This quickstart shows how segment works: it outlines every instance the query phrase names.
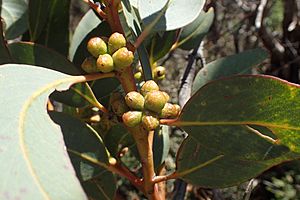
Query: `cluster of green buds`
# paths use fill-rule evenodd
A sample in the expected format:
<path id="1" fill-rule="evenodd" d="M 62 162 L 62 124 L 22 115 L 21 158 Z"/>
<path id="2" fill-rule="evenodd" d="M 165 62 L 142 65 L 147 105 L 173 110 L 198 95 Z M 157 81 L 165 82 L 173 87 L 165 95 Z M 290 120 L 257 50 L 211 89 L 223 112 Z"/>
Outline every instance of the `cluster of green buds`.
<path id="1" fill-rule="evenodd" d="M 87 44 L 87 50 L 92 56 L 85 59 L 81 66 L 84 71 L 88 73 L 92 73 L 101 72 L 106 73 L 114 71 L 121 71 L 125 68 L 129 66 L 133 63 L 134 57 L 133 52 L 128 50 L 126 47 L 126 41 L 125 37 L 121 34 L 116 32 L 111 35 L 106 44 L 105 40 L 99 37 L 94 37 L 89 40 Z"/>
<path id="2" fill-rule="evenodd" d="M 156 81 L 163 80 L 165 77 L 166 70 L 164 66 L 158 66 L 155 62 L 152 66 L 152 75 L 154 80 Z M 134 76 L 136 80 L 136 81 L 141 82 L 142 80 L 143 75 L 143 71 L 141 66 L 137 66 L 135 70 Z"/>
<path id="3" fill-rule="evenodd" d="M 156 129 L 159 125 L 159 120 L 162 118 L 175 118 L 179 115 L 180 111 L 180 107 L 176 104 L 168 103 L 169 99 L 169 95 L 166 92 L 160 91 L 159 86 L 152 80 L 145 82 L 141 88 L 140 92 L 133 91 L 126 94 L 125 99 L 126 105 L 129 107 L 130 111 L 125 112 L 122 116 L 123 122 L 126 126 L 130 127 L 134 127 L 140 124 L 148 131 Z"/>

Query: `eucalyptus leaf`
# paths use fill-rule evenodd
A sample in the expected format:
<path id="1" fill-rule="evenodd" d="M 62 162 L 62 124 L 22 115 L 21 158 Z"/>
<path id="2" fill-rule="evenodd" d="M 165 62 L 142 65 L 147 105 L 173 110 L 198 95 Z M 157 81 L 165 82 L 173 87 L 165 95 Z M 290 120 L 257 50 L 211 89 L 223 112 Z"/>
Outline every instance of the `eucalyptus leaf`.
<path id="1" fill-rule="evenodd" d="M 155 130 L 154 138 L 153 139 L 153 154 L 155 170 L 157 171 L 164 162 L 166 158 L 168 155 L 170 147 L 169 131 L 169 127 L 167 126 L 162 125 L 159 129 Z"/>
<path id="2" fill-rule="evenodd" d="M 193 83 L 192 92 L 193 94 L 202 87 L 209 82 L 216 79 L 229 76 L 240 74 L 247 74 L 251 73 L 251 68 L 260 63 L 267 58 L 268 54 L 265 50 L 258 48 L 256 49 L 248 50 L 238 54 L 225 57 L 214 61 L 209 63 L 198 72 Z"/>
<path id="3" fill-rule="evenodd" d="M 65 56 L 69 55 L 68 54 L 70 40 L 69 37 L 70 33 L 68 23 L 69 25 L 69 20 L 70 0 L 64 0 L 56 1 L 52 0 L 47 3 L 43 1 L 35 0 L 35 3 L 41 3 L 46 4 L 49 9 L 48 11 L 43 12 L 41 6 L 32 7 L 29 13 L 30 17 L 32 14 L 33 16 L 29 18 L 31 19 L 31 40 L 37 43 L 42 44 L 50 48 L 55 50 Z M 41 22 L 32 20 L 34 17 L 35 16 L 42 20 Z M 36 16 L 38 12 L 40 15 Z"/>
<path id="4" fill-rule="evenodd" d="M 201 11 L 204 5 L 205 0 L 184 0 L 186 1 L 178 0 L 155 0 L 147 1 L 139 0 L 135 3 L 141 18 L 143 22 L 144 26 L 146 26 L 150 24 L 157 19 L 159 19 L 155 26 L 154 26 L 153 30 L 158 31 L 168 31 L 177 29 L 182 27 L 194 21 Z"/>
<path id="5" fill-rule="evenodd" d="M 101 22 L 101 20 L 97 17 L 93 11 L 94 10 L 89 10 L 83 17 L 80 21 L 78 25 L 75 30 L 74 34 L 71 41 L 69 52 L 69 57 L 72 61 L 74 58 L 74 56 L 79 47 L 81 43 L 90 32 L 98 26 Z"/>
<path id="6" fill-rule="evenodd" d="M 4 38 L 3 31 L 3 29 L 1 21 L 0 22 L 0 64 L 1 64 L 9 63 L 11 60 L 10 55 L 8 51 L 6 42 Z"/>
<path id="7" fill-rule="evenodd" d="M 213 22 L 214 18 L 214 12 L 213 7 L 206 12 L 202 11 L 196 19 L 190 24 L 182 28 L 182 30 L 180 34 L 179 40 L 177 43 L 177 47 L 178 45 L 181 49 L 188 50 L 192 49 L 199 45 L 205 36 L 208 32 Z"/>
<path id="8" fill-rule="evenodd" d="M 14 39 L 24 33 L 27 29 L 28 25 L 27 21 L 28 13 L 28 1 L 26 0 L 2 0 L 1 13 L 1 18 L 3 18 L 4 24 L 4 28 L 5 38 L 9 40 Z"/>
<path id="9" fill-rule="evenodd" d="M 13 59 L 13 63 L 33 65 L 37 67 L 42 67 L 65 73 L 71 75 L 79 75 L 83 73 L 68 60 L 65 57 L 54 51 L 41 45 L 29 42 L 19 42 L 15 43 L 12 43 L 7 46 Z M 91 104 L 97 107 L 99 103 L 96 99 L 91 89 L 87 83 L 79 83 L 72 86 L 70 90 L 59 92 L 55 92 L 51 95 L 51 99 L 71 106 L 78 107 L 82 107 Z M 51 57 L 51 59 L 48 58 Z"/>
<path id="10" fill-rule="evenodd" d="M 47 114 L 46 105 L 48 97 L 55 89 L 60 90 L 65 90 L 69 88 L 72 83 L 79 81 L 84 81 L 84 77 L 74 77 L 44 68 L 14 64 L 8 64 L 0 66 L 0 96 L 6 98 L 1 98 L 2 110 L 5 116 L 0 119 L 2 125 L 0 136 L 1 150 L 0 159 L 0 163 L 6 163 L 0 165 L 0 170 L 5 172 L 0 174 L 0 199 L 19 198 L 31 200 L 34 199 L 87 199 L 85 194 L 75 174 L 75 172 L 66 151 L 62 133 L 58 126 L 54 124 Z M 19 91 L 13 93 L 11 91 Z"/>

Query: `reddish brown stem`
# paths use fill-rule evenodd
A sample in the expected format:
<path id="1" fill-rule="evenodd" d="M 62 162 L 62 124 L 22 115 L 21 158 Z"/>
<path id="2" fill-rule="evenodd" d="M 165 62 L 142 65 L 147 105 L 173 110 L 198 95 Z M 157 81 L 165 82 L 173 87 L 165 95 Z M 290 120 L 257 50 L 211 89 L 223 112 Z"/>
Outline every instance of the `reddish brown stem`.
<path id="1" fill-rule="evenodd" d="M 144 191 L 143 184 L 143 180 L 140 179 L 134 174 L 126 167 L 119 163 L 115 163 L 117 164 L 109 165 L 107 169 L 119 175 L 128 179 L 131 183 L 133 185 L 138 189 L 143 192 Z"/>
<path id="2" fill-rule="evenodd" d="M 131 91 L 135 91 L 137 90 L 135 82 L 133 73 L 131 69 L 131 66 L 127 67 L 127 68 L 120 72 L 116 73 L 116 76 L 120 82 L 124 89 L 125 93 L 127 93 Z"/>
<path id="3" fill-rule="evenodd" d="M 102 11 L 100 7 L 96 4 L 92 2 L 89 0 L 84 0 L 84 2 L 88 3 L 91 8 L 95 11 L 96 11 L 96 12 L 101 18 L 105 19 L 107 18 L 106 13 Z"/>

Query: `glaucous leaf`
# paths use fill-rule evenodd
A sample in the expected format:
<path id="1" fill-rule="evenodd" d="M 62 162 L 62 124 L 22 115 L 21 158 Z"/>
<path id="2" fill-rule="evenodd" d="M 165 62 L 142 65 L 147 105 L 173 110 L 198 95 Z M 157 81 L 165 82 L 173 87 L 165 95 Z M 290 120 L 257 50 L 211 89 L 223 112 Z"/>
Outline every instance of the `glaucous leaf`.
<path id="1" fill-rule="evenodd" d="M 1 9 L 0 7 L 1 13 L 1 18 L 3 18 L 4 24 L 4 26 L 5 38 L 9 40 L 14 39 L 24 33 L 27 29 L 28 24 L 27 20 L 28 14 L 28 1 L 26 0 L 1 0 L 2 4 Z"/>
<path id="2" fill-rule="evenodd" d="M 245 51 L 241 53 L 222 58 L 209 63 L 198 72 L 195 78 L 192 89 L 193 94 L 199 89 L 207 83 L 213 80 L 218 79 L 224 77 L 240 74 L 244 74 L 251 73 L 251 68 L 260 63 L 267 58 L 268 54 L 265 50 L 259 48 Z"/>
<path id="3" fill-rule="evenodd" d="M 155 130 L 155 132 L 153 140 L 153 151 L 154 165 L 156 170 L 158 170 L 161 165 L 162 164 L 163 164 L 165 160 L 168 155 L 170 147 L 169 134 L 169 127 L 164 125 L 161 125 L 159 129 Z"/>
<path id="4" fill-rule="evenodd" d="M 205 0 L 184 0 L 186 1 L 178 0 L 154 0 L 148 1 L 138 0 L 135 4 L 141 18 L 144 26 L 151 24 L 155 20 L 159 19 L 155 26 L 154 26 L 153 30 L 158 31 L 168 31 L 177 29 L 182 27 L 190 23 L 195 20 L 195 19 L 199 14 L 204 6 Z"/>
<path id="5" fill-rule="evenodd" d="M 288 148 L 281 146 L 273 145 L 269 143 L 266 147 L 268 147 L 267 151 L 261 151 L 265 148 L 261 148 L 265 142 L 260 138 L 256 138 L 255 141 L 250 143 L 255 145 L 251 147 L 248 143 L 250 140 L 247 135 L 239 136 L 237 130 L 232 129 L 236 134 L 230 134 L 230 132 L 223 131 L 222 134 L 223 138 L 219 137 L 215 139 L 227 144 L 227 148 L 232 140 L 240 141 L 246 139 L 246 142 L 242 143 L 243 142 L 233 144 L 228 150 L 234 150 L 230 153 L 225 153 L 211 147 L 210 144 L 215 144 L 212 139 L 209 144 L 200 141 L 203 135 L 211 133 L 212 132 L 201 132 L 202 136 L 198 137 L 190 136 L 183 142 L 178 153 L 176 163 L 178 176 L 189 183 L 210 188 L 222 188 L 240 184 L 258 175 L 273 166 L 292 159 L 299 159 L 300 156 L 289 152 Z M 260 151 L 256 150 L 252 156 L 250 151 L 242 157 L 241 153 L 237 158 L 233 153 L 243 148 L 255 150 L 255 147 L 259 147 Z M 260 160 L 253 160 L 258 152 L 260 152 Z M 250 135 L 254 133 L 247 133 L 246 128 L 243 133 Z M 223 129 L 219 127 L 215 131 Z M 228 141 L 225 139 L 227 138 L 231 139 Z M 213 131 L 212 127 L 210 129 Z M 198 131 L 203 131 L 199 129 Z"/>
<path id="6" fill-rule="evenodd" d="M 29 42 L 19 42 L 15 43 L 12 43 L 7 46 L 13 59 L 13 63 L 33 65 L 37 67 L 42 67 L 50 69 L 71 75 L 79 75 L 83 73 L 63 56 L 56 52 L 52 50 L 41 45 Z M 52 99 L 65 104 L 76 107 L 81 107 L 90 104 L 96 106 L 100 103 L 96 99 L 87 83 L 79 83 L 72 86 L 70 90 L 60 92 L 56 92 L 52 93 L 51 98 Z"/>
<path id="7" fill-rule="evenodd" d="M 61 131 L 63 134 L 65 143 L 70 157 L 77 174 L 81 181 L 86 181 L 90 179 L 94 178 L 99 175 L 103 172 L 103 165 L 108 164 L 108 153 L 105 147 L 101 138 L 98 134 L 93 128 L 79 120 L 66 114 L 55 112 L 49 112 L 50 116 L 53 121 L 60 126 Z M 87 161 L 86 157 L 94 161 L 95 162 Z M 98 166 L 96 162 L 100 163 Z"/>
<path id="8" fill-rule="evenodd" d="M 213 22 L 214 18 L 214 12 L 213 8 L 211 8 L 206 12 L 202 11 L 199 15 L 193 22 L 182 28 L 177 46 L 178 46 L 182 49 L 187 50 L 193 49 L 194 48 L 201 43 L 202 40 L 208 32 Z"/>
<path id="9" fill-rule="evenodd" d="M 11 60 L 10 55 L 8 51 L 6 42 L 4 38 L 3 31 L 2 23 L 0 20 L 0 64 L 2 64 L 9 63 Z"/>
<path id="10" fill-rule="evenodd" d="M 0 134 L 1 151 L 0 156 L 0 163 L 6 163 L 0 165 L 0 170 L 5 172 L 0 174 L 0 199 L 19 198 L 31 200 L 34 199 L 87 199 L 85 194 L 78 180 L 66 150 L 62 133 L 59 127 L 52 122 L 47 113 L 46 108 L 48 97 L 55 89 L 60 90 L 68 89 L 73 82 L 84 81 L 84 77 L 77 77 L 71 76 L 47 69 L 14 64 L 8 64 L 0 66 L 0 88 L 1 104 L 4 105 L 1 112 L 5 113 L 5 117 L 0 118 L 0 122 L 2 126 Z"/>
<path id="11" fill-rule="evenodd" d="M 256 176 L 263 171 L 273 166 L 282 162 L 294 159 L 299 159 L 300 155 L 300 118 L 299 113 L 300 103 L 300 90 L 298 86 L 276 78 L 267 76 L 258 76 L 244 75 L 212 82 L 201 88 L 188 102 L 183 109 L 178 121 L 171 124 L 181 127 L 189 134 L 189 138 L 182 146 L 177 159 L 177 170 L 178 176 L 192 183 L 208 187 L 226 187 L 232 185 L 238 184 Z M 193 160 L 189 164 L 187 160 Z"/>
<path id="12" fill-rule="evenodd" d="M 76 28 L 70 44 L 69 55 L 70 60 L 73 60 L 76 52 L 81 43 L 87 35 L 101 23 L 101 20 L 97 17 L 93 11 L 94 10 L 89 10 L 83 17 Z"/>
<path id="13" fill-rule="evenodd" d="M 142 32 L 141 28 L 140 23 L 136 9 L 133 8 L 129 1 L 130 0 L 122 0 L 121 2 L 123 9 L 123 14 L 126 22 L 127 28 L 125 29 L 129 29 L 131 32 L 131 37 L 134 42 Z M 150 80 L 152 79 L 152 75 L 151 64 L 149 58 L 149 56 L 144 44 L 142 42 L 137 49 L 138 54 L 143 70 L 144 80 Z"/>

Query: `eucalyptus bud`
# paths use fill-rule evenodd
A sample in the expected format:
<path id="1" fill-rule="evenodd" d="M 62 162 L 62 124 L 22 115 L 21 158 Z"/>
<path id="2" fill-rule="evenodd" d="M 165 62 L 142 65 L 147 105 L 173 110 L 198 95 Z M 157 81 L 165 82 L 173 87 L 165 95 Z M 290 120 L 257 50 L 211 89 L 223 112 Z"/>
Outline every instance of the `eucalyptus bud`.
<path id="1" fill-rule="evenodd" d="M 112 58 L 111 55 L 107 54 L 103 54 L 105 55 L 99 55 L 98 59 L 97 60 L 97 66 L 98 70 L 104 73 L 106 73 L 110 72 L 114 70 L 114 63 Z"/>
<path id="2" fill-rule="evenodd" d="M 163 108 L 167 102 L 166 99 L 165 95 L 160 91 L 151 91 L 147 93 L 145 97 L 145 108 L 151 111 L 158 113 L 160 113 Z"/>
<path id="3" fill-rule="evenodd" d="M 170 103 L 166 103 L 164 107 L 161 112 L 160 117 L 163 118 L 175 118 L 178 116 L 180 109 L 179 111 L 177 105 L 172 104 Z"/>
<path id="4" fill-rule="evenodd" d="M 146 96 L 147 93 L 151 91 L 159 91 L 159 87 L 156 83 L 155 81 L 151 80 L 147 81 L 146 81 L 141 88 L 141 94 L 144 96 Z"/>
<path id="5" fill-rule="evenodd" d="M 123 121 L 124 124 L 129 127 L 134 127 L 140 124 L 142 119 L 142 112 L 138 111 L 129 111 L 125 113 L 124 113 L 122 117 Z"/>
<path id="6" fill-rule="evenodd" d="M 126 41 L 125 37 L 121 34 L 117 32 L 114 33 L 109 37 L 108 42 L 108 49 L 110 54 L 112 54 L 119 49 L 126 46 Z"/>
<path id="7" fill-rule="evenodd" d="M 134 75 L 135 80 L 140 81 L 142 80 L 142 76 L 143 76 L 141 72 L 136 72 Z"/>
<path id="8" fill-rule="evenodd" d="M 96 59 L 93 57 L 89 57 L 85 59 L 81 65 L 81 67 L 85 72 L 89 73 L 93 73 L 97 72 Z"/>
<path id="9" fill-rule="evenodd" d="M 119 71 L 129 66 L 133 63 L 134 57 L 133 53 L 126 48 L 127 47 L 123 47 L 119 49 L 112 55 L 112 56 L 115 68 L 115 69 Z"/>
<path id="10" fill-rule="evenodd" d="M 134 91 L 127 93 L 127 95 L 125 97 L 125 101 L 127 105 L 131 108 L 135 110 L 143 110 L 144 106 L 144 97 L 139 93 L 135 91 Z"/>
<path id="11" fill-rule="evenodd" d="M 153 73 L 154 79 L 159 80 L 161 80 L 165 78 L 165 67 L 161 66 L 156 66 L 158 67 L 154 68 Z"/>
<path id="12" fill-rule="evenodd" d="M 144 115 L 142 118 L 142 126 L 148 131 L 154 130 L 155 129 L 159 126 L 159 122 L 158 118 L 155 117 L 151 115 Z"/>
<path id="13" fill-rule="evenodd" d="M 87 44 L 87 49 L 91 54 L 92 55 L 96 58 L 98 58 L 99 55 L 102 55 L 107 53 L 107 46 L 104 40 L 103 40 L 99 37 L 94 37 L 90 39 Z"/>
<path id="14" fill-rule="evenodd" d="M 162 92 L 165 97 L 167 103 L 168 102 L 170 98 L 170 96 L 168 95 L 169 94 L 163 91 Z"/>

